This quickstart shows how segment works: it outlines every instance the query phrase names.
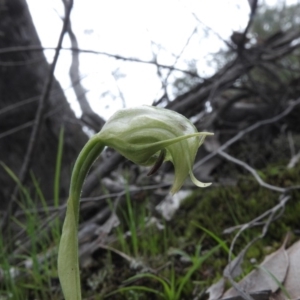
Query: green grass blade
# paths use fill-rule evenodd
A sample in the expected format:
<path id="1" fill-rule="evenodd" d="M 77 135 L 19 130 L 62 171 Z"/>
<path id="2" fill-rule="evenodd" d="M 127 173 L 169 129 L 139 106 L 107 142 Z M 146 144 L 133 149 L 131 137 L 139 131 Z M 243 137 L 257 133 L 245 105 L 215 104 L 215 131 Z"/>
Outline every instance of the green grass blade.
<path id="1" fill-rule="evenodd" d="M 164 298 L 164 294 L 154 289 L 143 286 L 131 286 L 127 287 L 123 287 L 117 290 L 106 295 L 105 294 L 105 298 L 109 297 L 118 293 L 129 291 L 135 290 L 140 291 L 142 291 L 155 294 L 163 298 Z"/>
<path id="2" fill-rule="evenodd" d="M 153 274 L 148 273 L 144 273 L 142 274 L 138 274 L 132 277 L 131 277 L 123 283 L 131 282 L 130 281 L 138 279 L 147 278 L 153 279 L 159 282 L 163 286 L 165 293 L 165 294 L 169 295 L 171 294 L 171 290 L 169 285 L 166 281 L 159 277 Z"/>
<path id="3" fill-rule="evenodd" d="M 202 230 L 215 240 L 226 252 L 227 253 L 229 253 L 230 250 L 229 249 L 225 242 L 212 232 L 199 224 L 195 223 L 197 222 L 192 222 L 194 225 Z"/>
<path id="4" fill-rule="evenodd" d="M 54 206 L 57 207 L 58 207 L 59 203 L 59 198 L 60 182 L 61 166 L 63 151 L 64 130 L 63 128 L 63 126 L 60 131 L 59 138 L 57 154 L 56 164 L 54 182 Z"/>
<path id="5" fill-rule="evenodd" d="M 35 176 L 33 172 L 30 172 L 30 175 L 35 188 L 37 194 L 42 204 L 44 209 L 47 214 L 49 213 L 48 206 L 46 200 L 40 187 L 38 181 Z"/>
<path id="6" fill-rule="evenodd" d="M 291 297 L 286 289 L 283 285 L 269 270 L 262 266 L 259 265 L 257 266 L 256 267 L 264 271 L 267 275 L 268 276 L 270 276 L 275 282 L 280 289 L 283 293 L 285 295 L 286 299 L 291 299 Z"/>
<path id="7" fill-rule="evenodd" d="M 201 264 L 207 259 L 221 247 L 221 245 L 218 245 L 216 246 L 198 259 L 189 270 L 183 278 L 180 283 L 176 293 L 175 299 L 180 299 L 181 294 L 183 289 L 185 285 L 191 277 L 196 270 L 200 268 Z M 194 259 L 191 261 L 195 261 Z"/>

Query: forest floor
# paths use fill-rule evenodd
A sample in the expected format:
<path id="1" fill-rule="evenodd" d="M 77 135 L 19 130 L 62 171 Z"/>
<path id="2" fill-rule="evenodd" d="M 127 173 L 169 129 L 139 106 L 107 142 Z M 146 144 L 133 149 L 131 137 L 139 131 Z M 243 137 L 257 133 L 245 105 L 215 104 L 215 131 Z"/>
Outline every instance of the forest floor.
<path id="1" fill-rule="evenodd" d="M 171 300 L 182 299 L 208 299 L 207 289 L 221 278 L 224 270 L 228 263 L 228 253 L 237 230 L 225 235 L 223 230 L 247 223 L 279 204 L 279 194 L 263 187 L 251 175 L 240 175 L 234 186 L 225 186 L 215 183 L 210 188 L 194 190 L 184 201 L 171 220 L 166 221 L 157 213 L 151 212 L 150 196 L 139 200 L 127 198 L 127 202 L 116 212 L 121 223 L 110 232 L 112 238 L 110 243 L 99 247 L 87 264 L 81 267 L 83 299 L 167 299 Z M 58 244 L 61 223 L 57 225 L 47 243 L 41 248 L 36 237 L 37 224 L 29 210 L 27 216 L 32 219 L 24 228 L 31 237 L 32 246 L 27 253 L 19 256 L 19 264 L 13 263 L 6 245 L 7 239 L 1 240 L 1 280 L 0 299 L 63 299 L 57 276 L 56 255 L 43 262 L 39 259 L 41 251 L 47 252 Z M 238 281 L 263 260 L 266 255 L 274 252 L 281 247 L 287 233 L 291 233 L 288 246 L 299 238 L 300 193 L 296 190 L 291 192 L 290 197 L 284 208 L 276 212 L 276 216 L 269 225 L 263 238 L 256 241 L 248 250 L 241 264 L 243 272 L 234 280 Z M 259 172 L 263 179 L 270 184 L 283 187 L 295 185 L 300 181 L 300 166 L 290 169 L 277 164 Z M 241 232 L 234 245 L 232 258 L 237 256 L 253 239 L 261 235 L 265 222 Z M 31 257 L 31 265 L 19 268 L 20 261 Z M 16 240 L 15 247 L 21 247 Z M 225 289 L 231 285 L 226 284 Z M 18 270 L 18 276 L 14 276 Z"/>

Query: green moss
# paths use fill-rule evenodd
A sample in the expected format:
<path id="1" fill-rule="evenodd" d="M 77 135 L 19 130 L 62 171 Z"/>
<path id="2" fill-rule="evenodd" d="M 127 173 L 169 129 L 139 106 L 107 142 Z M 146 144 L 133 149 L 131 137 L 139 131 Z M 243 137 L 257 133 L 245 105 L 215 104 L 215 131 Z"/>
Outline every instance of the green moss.
<path id="1" fill-rule="evenodd" d="M 273 207 L 279 202 L 279 193 L 274 192 L 259 186 L 251 175 L 240 177 L 236 185 L 228 187 L 220 186 L 197 190 L 189 197 L 176 215 L 173 222 L 177 231 L 183 233 L 188 242 L 196 239 L 204 233 L 197 225 L 198 224 L 215 234 L 229 245 L 233 238 L 235 233 L 227 235 L 223 234 L 224 229 L 238 225 L 247 223 Z M 255 258 L 259 261 L 267 254 L 265 248 L 270 245 L 275 251 L 280 245 L 288 231 L 292 231 L 299 227 L 300 203 L 299 198 L 300 194 L 299 191 L 293 191 L 282 215 L 279 219 L 271 223 L 267 234 L 262 240 L 255 243 L 249 250 L 246 259 Z M 267 169 L 261 171 L 264 176 L 265 181 L 276 186 L 287 187 L 298 184 L 300 180 L 299 166 L 294 169 L 289 170 L 284 166 L 275 166 L 270 165 Z M 238 238 L 234 252 L 236 255 L 244 248 L 246 244 L 261 233 L 262 226 L 248 229 Z M 208 248 L 216 244 L 215 240 L 208 236 L 204 241 L 204 246 Z M 218 269 L 226 264 L 227 260 L 216 260 L 214 264 L 214 268 Z M 226 257 L 226 253 L 222 254 Z"/>

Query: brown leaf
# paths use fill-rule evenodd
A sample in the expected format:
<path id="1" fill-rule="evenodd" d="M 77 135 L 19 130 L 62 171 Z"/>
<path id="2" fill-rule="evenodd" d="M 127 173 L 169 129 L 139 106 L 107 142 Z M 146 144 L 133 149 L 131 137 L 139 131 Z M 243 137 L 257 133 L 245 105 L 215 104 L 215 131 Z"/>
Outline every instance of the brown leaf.
<path id="1" fill-rule="evenodd" d="M 278 289 L 278 285 L 272 276 L 281 283 L 283 282 L 286 276 L 289 265 L 289 259 L 287 253 L 285 249 L 285 242 L 277 251 L 267 256 L 263 262 L 261 263 L 260 268 L 256 269 L 251 272 L 244 278 L 238 283 L 239 287 L 247 293 L 260 292 L 258 291 L 270 290 L 274 292 Z M 230 288 L 223 296 L 223 298 L 237 296 L 240 294 L 234 288 Z"/>
<path id="2" fill-rule="evenodd" d="M 233 259 L 225 268 L 223 272 L 223 276 L 226 278 L 230 278 L 230 277 L 234 278 L 238 276 L 242 273 L 242 269 L 241 266 L 243 262 L 244 258 L 245 255 L 249 247 L 249 243 L 238 255 L 238 256 Z"/>
<path id="3" fill-rule="evenodd" d="M 206 291 L 206 293 L 209 293 L 209 299 L 207 300 L 213 300 L 220 299 L 224 291 L 225 280 L 223 276 L 219 281 L 209 287 Z"/>
<path id="4" fill-rule="evenodd" d="M 298 242 L 292 245 L 287 251 L 287 252 L 289 259 L 289 266 L 287 274 L 284 282 L 284 286 L 291 299 L 299 299 L 300 297 L 300 241 L 298 241 Z M 276 295 L 275 299 L 285 299 L 286 297 L 282 291 L 280 291 L 278 295 Z"/>

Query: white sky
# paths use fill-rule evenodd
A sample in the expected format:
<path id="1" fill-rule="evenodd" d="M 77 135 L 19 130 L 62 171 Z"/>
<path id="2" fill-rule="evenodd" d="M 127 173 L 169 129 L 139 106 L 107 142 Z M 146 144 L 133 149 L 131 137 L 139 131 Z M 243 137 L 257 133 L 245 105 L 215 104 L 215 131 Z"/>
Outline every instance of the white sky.
<path id="1" fill-rule="evenodd" d="M 193 59 L 197 61 L 197 67 L 201 76 L 211 75 L 215 70 L 207 64 L 210 54 L 218 51 L 223 45 L 222 41 L 211 32 L 207 37 L 202 26 L 193 15 L 193 12 L 201 22 L 210 27 L 224 39 L 228 39 L 233 30 L 243 30 L 248 21 L 249 7 L 247 0 L 129 0 L 113 0 L 109 1 L 93 0 L 75 0 L 71 17 L 73 30 L 77 37 L 80 48 L 99 51 L 147 60 L 152 60 L 153 51 L 158 53 L 158 63 L 173 65 L 175 60 L 174 55 L 179 55 L 196 26 L 198 29 L 175 66 L 186 70 L 188 61 Z M 119 89 L 122 93 L 127 107 L 151 103 L 162 95 L 161 83 L 157 75 L 157 70 L 155 66 L 144 64 L 119 61 L 105 56 L 89 54 L 80 54 L 80 71 L 83 78 L 82 82 L 87 91 L 87 96 L 93 109 L 103 117 L 107 118 L 116 110 L 123 106 L 123 102 L 119 95 Z M 27 0 L 37 30 L 44 47 L 55 47 L 62 27 L 62 17 L 64 12 L 61 0 Z M 66 91 L 66 95 L 75 111 L 79 114 L 79 110 L 75 95 L 70 87 L 71 84 L 68 75 L 71 54 L 62 50 L 55 75 Z M 116 81 L 112 73 L 119 67 L 119 73 L 127 76 Z M 53 51 L 46 51 L 47 58 L 51 63 L 53 56 Z M 70 47 L 69 39 L 65 38 L 64 47 Z M 108 91 L 116 96 L 114 101 L 109 94 L 101 96 Z"/>

